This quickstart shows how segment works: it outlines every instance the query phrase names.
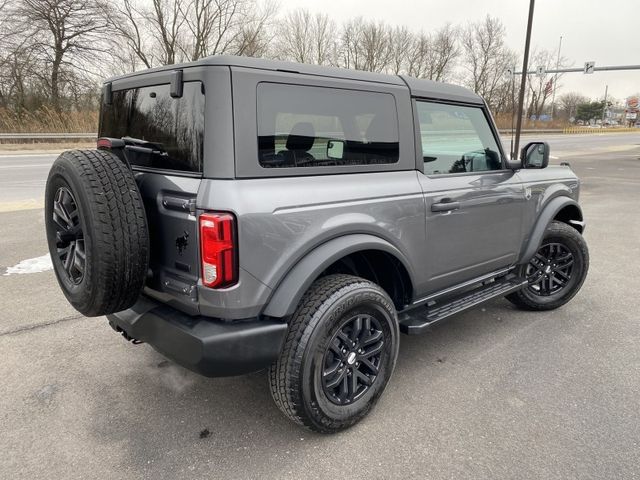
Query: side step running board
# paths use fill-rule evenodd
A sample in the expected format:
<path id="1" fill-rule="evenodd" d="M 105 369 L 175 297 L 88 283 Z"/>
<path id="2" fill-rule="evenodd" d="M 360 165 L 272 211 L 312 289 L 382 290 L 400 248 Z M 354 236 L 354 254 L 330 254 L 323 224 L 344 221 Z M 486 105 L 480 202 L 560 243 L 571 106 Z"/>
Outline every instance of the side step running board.
<path id="1" fill-rule="evenodd" d="M 400 330 L 404 333 L 412 335 L 422 333 L 431 325 L 448 317 L 478 305 L 494 298 L 504 296 L 520 289 L 527 284 L 527 280 L 513 275 L 508 275 L 454 297 L 426 305 L 400 314 Z"/>

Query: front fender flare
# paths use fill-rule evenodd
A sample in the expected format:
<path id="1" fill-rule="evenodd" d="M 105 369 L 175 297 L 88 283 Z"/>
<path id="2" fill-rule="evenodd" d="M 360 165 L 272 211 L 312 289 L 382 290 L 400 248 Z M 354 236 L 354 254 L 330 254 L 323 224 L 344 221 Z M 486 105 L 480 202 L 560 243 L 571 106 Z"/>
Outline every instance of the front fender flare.
<path id="1" fill-rule="evenodd" d="M 534 255 L 538 249 L 542 241 L 546 229 L 560 211 L 564 208 L 569 205 L 575 206 L 580 212 L 582 211 L 578 203 L 569 197 L 564 196 L 560 196 L 554 198 L 544 207 L 537 220 L 526 245 L 517 263 L 520 264 L 526 264 Z"/>
<path id="2" fill-rule="evenodd" d="M 264 315 L 280 318 L 293 314 L 303 295 L 318 276 L 334 262 L 345 256 L 358 251 L 367 250 L 379 250 L 390 254 L 397 258 L 405 267 L 413 283 L 414 278 L 413 269 L 401 251 L 382 238 L 367 234 L 349 234 L 332 239 L 315 248 L 299 261 L 285 276 L 275 289 L 263 312 Z"/>

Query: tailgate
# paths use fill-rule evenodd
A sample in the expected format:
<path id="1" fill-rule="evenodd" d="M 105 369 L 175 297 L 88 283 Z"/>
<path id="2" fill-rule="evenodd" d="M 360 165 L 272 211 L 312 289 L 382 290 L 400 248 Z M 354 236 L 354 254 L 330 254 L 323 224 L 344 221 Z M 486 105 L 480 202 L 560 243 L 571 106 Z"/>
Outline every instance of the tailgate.
<path id="1" fill-rule="evenodd" d="M 146 285 L 146 293 L 189 313 L 198 313 L 197 294 L 197 284 L 199 276 L 199 257 L 197 223 L 195 212 L 195 205 L 197 193 L 201 180 L 197 178 L 192 178 L 153 173 L 139 173 L 135 175 L 144 201 L 150 234 L 150 273 Z"/>

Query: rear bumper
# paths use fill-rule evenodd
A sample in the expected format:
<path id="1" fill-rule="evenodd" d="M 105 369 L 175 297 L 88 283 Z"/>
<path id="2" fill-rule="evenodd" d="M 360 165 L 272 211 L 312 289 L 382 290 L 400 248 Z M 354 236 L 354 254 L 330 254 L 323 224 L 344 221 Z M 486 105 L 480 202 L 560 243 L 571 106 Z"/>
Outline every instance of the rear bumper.
<path id="1" fill-rule="evenodd" d="M 136 304 L 129 309 L 106 317 L 114 330 L 125 333 L 127 337 L 147 343 L 163 355 L 188 369 L 209 377 L 233 376 L 253 372 L 269 366 L 278 356 L 285 338 L 287 327 L 286 323 L 269 320 L 250 319 L 228 322 L 200 316 L 191 317 L 173 308 L 141 296 Z"/>

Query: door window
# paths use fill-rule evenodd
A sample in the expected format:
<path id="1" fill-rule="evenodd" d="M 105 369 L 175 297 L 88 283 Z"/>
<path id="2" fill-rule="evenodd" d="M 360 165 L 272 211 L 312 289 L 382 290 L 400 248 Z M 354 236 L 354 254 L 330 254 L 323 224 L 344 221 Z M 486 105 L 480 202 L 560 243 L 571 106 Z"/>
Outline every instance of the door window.
<path id="1" fill-rule="evenodd" d="M 422 101 L 416 102 L 419 121 L 424 167 L 424 173 L 428 175 L 451 174 L 497 170 L 502 170 L 501 154 L 495 138 L 482 109 L 478 107 L 463 106 Z"/>

